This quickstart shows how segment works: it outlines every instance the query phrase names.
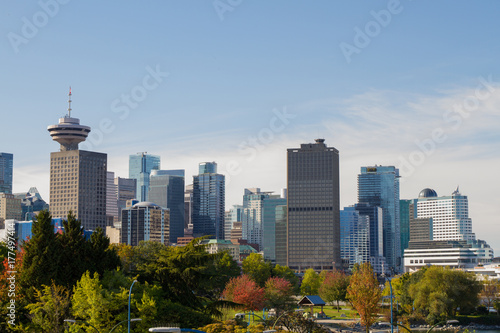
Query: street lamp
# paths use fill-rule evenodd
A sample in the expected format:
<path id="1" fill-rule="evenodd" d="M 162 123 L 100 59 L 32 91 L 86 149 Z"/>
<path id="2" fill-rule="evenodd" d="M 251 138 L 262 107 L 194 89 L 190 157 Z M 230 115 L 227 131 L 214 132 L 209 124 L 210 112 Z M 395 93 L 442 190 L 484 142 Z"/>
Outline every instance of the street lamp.
<path id="1" fill-rule="evenodd" d="M 64 322 L 73 323 L 73 324 L 79 322 L 81 322 L 87 325 L 92 327 L 94 329 L 99 333 L 100 333 L 98 329 L 89 323 L 81 320 L 69 319 L 64 319 Z"/>
<path id="2" fill-rule="evenodd" d="M 131 294 L 133 285 L 138 281 L 136 280 L 134 280 L 131 286 L 129 291 L 128 308 L 128 333 L 130 333 L 131 327 L 130 311 L 131 309 Z"/>
<path id="3" fill-rule="evenodd" d="M 120 322 L 113 327 L 109 332 L 110 333 L 112 333 L 116 327 L 117 327 L 121 324 L 128 321 L 129 320 L 124 320 Z M 143 319 L 139 318 L 132 318 L 134 319 L 130 319 L 130 322 L 140 321 Z"/>

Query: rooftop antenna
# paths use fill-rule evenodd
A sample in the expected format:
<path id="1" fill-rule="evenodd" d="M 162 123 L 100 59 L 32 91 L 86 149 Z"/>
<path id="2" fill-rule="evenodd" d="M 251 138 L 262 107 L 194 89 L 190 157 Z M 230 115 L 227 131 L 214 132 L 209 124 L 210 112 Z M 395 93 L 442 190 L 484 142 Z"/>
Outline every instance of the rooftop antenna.
<path id="1" fill-rule="evenodd" d="M 71 89 L 71 85 L 69 88 L 69 92 L 68 97 L 69 95 L 68 104 L 69 104 L 68 109 L 68 117 L 71 118 L 71 101 L 72 103 L 71 96 L 72 96 Z"/>

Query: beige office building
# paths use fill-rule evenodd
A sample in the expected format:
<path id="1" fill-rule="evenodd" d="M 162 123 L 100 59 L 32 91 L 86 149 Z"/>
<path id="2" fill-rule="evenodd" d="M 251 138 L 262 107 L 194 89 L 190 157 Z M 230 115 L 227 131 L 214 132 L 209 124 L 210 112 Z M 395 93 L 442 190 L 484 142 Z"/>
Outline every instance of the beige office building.
<path id="1" fill-rule="evenodd" d="M 78 143 L 85 141 L 91 127 L 80 125 L 79 119 L 71 117 L 71 91 L 67 116 L 59 119 L 59 124 L 47 127 L 52 139 L 60 144 L 60 151 L 51 153 L 50 182 L 50 207 L 53 218 L 65 218 L 71 210 L 81 222 L 83 227 L 87 230 L 95 230 L 98 226 L 105 230 L 106 224 L 106 198 L 107 154 L 78 150 Z"/>
<path id="2" fill-rule="evenodd" d="M 4 193 L 0 193 L 0 219 L 6 220 L 8 219 L 21 220 L 22 216 L 21 199 L 17 199 L 13 194 Z"/>

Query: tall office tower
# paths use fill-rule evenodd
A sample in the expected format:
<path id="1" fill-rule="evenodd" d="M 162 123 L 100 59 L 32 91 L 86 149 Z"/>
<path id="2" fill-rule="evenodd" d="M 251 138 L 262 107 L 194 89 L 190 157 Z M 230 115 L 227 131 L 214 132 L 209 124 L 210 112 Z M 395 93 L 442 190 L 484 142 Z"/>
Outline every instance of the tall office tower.
<path id="1" fill-rule="evenodd" d="M 177 237 L 184 237 L 184 225 L 185 221 L 184 212 L 184 197 L 185 193 L 184 184 L 185 186 L 184 170 L 152 170 L 150 176 L 149 197 L 149 201 L 154 203 L 165 209 L 169 209 L 170 213 L 169 234 L 169 239 L 170 243 L 177 243 Z"/>
<path id="2" fill-rule="evenodd" d="M 417 207 L 417 218 L 432 218 L 433 236 L 433 240 L 475 240 L 475 235 L 472 231 L 472 221 L 468 214 L 468 198 L 460 193 L 458 188 L 449 196 L 438 197 L 435 191 L 427 188 L 421 191 L 416 203 Z"/>
<path id="3" fill-rule="evenodd" d="M 417 218 L 415 209 L 417 200 L 410 200 L 409 209 L 409 247 L 413 247 L 411 243 L 420 242 L 427 242 L 433 240 L 433 220 L 431 217 L 425 218 Z"/>
<path id="4" fill-rule="evenodd" d="M 218 239 L 224 239 L 224 226 L 225 204 L 225 176 L 221 174 L 217 174 L 217 164 L 214 162 L 205 162 L 199 164 L 199 175 L 193 176 L 193 209 L 192 213 L 193 233 L 195 237 L 209 235 Z"/>
<path id="5" fill-rule="evenodd" d="M 233 206 L 229 211 L 225 212 L 224 231 L 226 241 L 227 240 L 236 239 L 238 238 L 233 237 L 232 233 L 231 232 L 234 226 L 235 221 L 236 222 L 242 222 L 242 214 L 243 206 L 241 205 L 233 205 Z"/>
<path id="6" fill-rule="evenodd" d="M 49 210 L 49 206 L 42 198 L 36 187 L 31 187 L 28 192 L 16 193 L 15 197 L 21 200 L 22 215 L 21 219 L 25 221 L 31 221 L 36 214 L 42 210 Z"/>
<path id="7" fill-rule="evenodd" d="M 136 191 L 137 198 L 140 202 L 149 200 L 148 198 L 149 188 L 150 174 L 152 170 L 160 170 L 160 157 L 155 155 L 149 155 L 145 152 L 134 155 L 129 155 L 129 178 L 137 180 L 137 184 Z"/>
<path id="8" fill-rule="evenodd" d="M 106 217 L 108 221 L 106 226 L 112 226 L 114 221 L 118 219 L 119 215 L 118 206 L 117 190 L 117 186 L 114 181 L 115 177 L 115 173 L 108 171 L 107 174 L 106 200 Z"/>
<path id="9" fill-rule="evenodd" d="M 383 252 L 387 265 L 385 268 L 396 273 L 402 272 L 402 260 L 400 234 L 400 219 L 399 202 L 400 198 L 399 191 L 399 170 L 393 166 L 375 166 L 371 167 L 361 167 L 361 174 L 358 175 L 358 203 L 367 203 L 373 206 L 381 207 L 383 211 Z"/>
<path id="10" fill-rule="evenodd" d="M 152 241 L 159 242 L 163 244 L 169 245 L 169 211 L 162 208 L 154 203 L 148 202 L 141 202 L 122 210 L 121 244 L 123 243 L 134 246 L 138 245 L 140 241 Z"/>
<path id="11" fill-rule="evenodd" d="M 137 180 L 135 179 L 117 177 L 113 180 L 116 187 L 117 195 L 118 216 L 119 216 L 117 220 L 121 222 L 121 211 L 127 207 L 127 201 L 137 198 L 136 197 Z"/>
<path id="12" fill-rule="evenodd" d="M 190 233 L 192 234 L 193 225 L 192 224 L 192 218 L 193 188 L 193 184 L 188 184 L 190 185 L 186 185 L 185 189 L 184 200 L 184 209 L 185 223 L 184 221 L 185 235 L 186 233 Z"/>
<path id="13" fill-rule="evenodd" d="M 341 255 L 343 262 L 347 262 L 349 269 L 353 268 L 355 264 L 360 264 L 370 262 L 370 219 L 368 215 L 360 215 L 358 211 L 353 207 L 346 207 L 340 211 L 340 241 Z"/>
<path id="14" fill-rule="evenodd" d="M 325 146 L 324 139 L 317 139 L 316 143 L 302 144 L 300 149 L 294 148 L 287 150 L 287 184 L 288 208 L 287 235 L 288 239 L 287 248 L 287 265 L 291 268 L 302 272 L 309 268 L 317 270 L 328 270 L 341 267 L 340 247 L 339 184 L 339 153 L 337 149 Z"/>
<path id="15" fill-rule="evenodd" d="M 68 114 L 64 117 L 59 119 L 59 124 L 48 126 L 48 130 L 53 140 L 60 144 L 60 151 L 51 153 L 50 192 L 50 207 L 53 218 L 66 218 L 69 211 L 72 211 L 81 222 L 83 227 L 88 230 L 95 230 L 98 226 L 105 230 L 106 224 L 106 190 L 107 154 L 80 150 L 77 145 L 86 139 L 90 131 L 90 127 L 81 125 L 79 119 L 71 117 L 71 91 L 70 89 Z"/>
<path id="16" fill-rule="evenodd" d="M 412 217 L 410 214 L 410 205 L 412 204 L 412 200 L 400 200 L 400 223 L 401 245 L 401 250 L 403 254 L 406 248 L 408 248 L 410 237 L 410 221 Z"/>
<path id="17" fill-rule="evenodd" d="M 13 154 L 0 152 L 0 193 L 12 193 L 13 183 Z"/>
<path id="18" fill-rule="evenodd" d="M 245 189 L 243 200 L 243 207 L 241 216 L 242 222 L 242 237 L 250 243 L 258 245 L 260 250 L 264 252 L 264 259 L 272 261 L 276 261 L 275 248 L 276 207 L 277 206 L 286 204 L 286 199 L 278 195 L 270 194 L 273 192 L 261 192 L 259 188 L 254 188 L 250 189 Z"/>
<path id="19" fill-rule="evenodd" d="M 7 193 L 0 193 L 0 219 L 5 220 L 9 219 L 22 220 L 22 214 L 21 199 L 16 198 L 13 194 Z"/>
<path id="20" fill-rule="evenodd" d="M 287 265 L 287 205 L 276 206 L 275 212 L 276 214 L 275 242 L 276 264 L 283 266 Z"/>

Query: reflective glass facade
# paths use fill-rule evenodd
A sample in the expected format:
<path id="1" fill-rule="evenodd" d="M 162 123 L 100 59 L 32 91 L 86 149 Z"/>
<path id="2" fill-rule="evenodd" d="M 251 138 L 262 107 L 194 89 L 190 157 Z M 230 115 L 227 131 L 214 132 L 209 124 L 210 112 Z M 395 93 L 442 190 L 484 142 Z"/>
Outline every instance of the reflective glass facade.
<path id="1" fill-rule="evenodd" d="M 217 174 L 216 162 L 202 163 L 204 167 L 200 167 L 200 171 L 216 171 L 213 173 L 205 173 L 193 176 L 192 218 L 193 230 L 194 237 L 209 235 L 218 239 L 224 239 L 225 197 L 225 175 Z M 212 165 L 206 168 L 207 163 Z"/>
<path id="2" fill-rule="evenodd" d="M 169 238 L 171 243 L 177 243 L 177 237 L 184 237 L 184 224 L 185 220 L 184 211 L 184 189 L 185 185 L 184 174 L 184 170 L 152 170 L 150 175 L 149 196 L 149 201 L 154 203 L 165 209 L 170 209 L 170 234 Z"/>
<path id="3" fill-rule="evenodd" d="M 149 155 L 145 153 L 137 153 L 139 154 L 129 156 L 129 178 L 137 180 L 136 186 L 136 191 L 137 199 L 141 202 L 148 201 L 150 174 L 151 170 L 160 170 L 160 157 L 155 155 Z"/>
<path id="4" fill-rule="evenodd" d="M 276 218 L 275 237 L 275 242 L 276 264 L 283 266 L 287 266 L 287 208 L 286 204 L 281 206 L 276 206 L 275 213 Z"/>
<path id="5" fill-rule="evenodd" d="M 343 262 L 348 262 L 349 269 L 352 269 L 355 264 L 370 262 L 370 220 L 368 215 L 360 215 L 358 211 L 356 211 L 354 207 L 346 207 L 340 211 L 340 241 L 341 255 Z"/>
<path id="6" fill-rule="evenodd" d="M 410 237 L 410 205 L 412 202 L 412 200 L 400 200 L 400 222 L 401 244 L 401 250 L 404 254 L 404 250 L 408 248 Z"/>
<path id="7" fill-rule="evenodd" d="M 12 194 L 13 174 L 13 154 L 7 153 L 0 153 L 0 193 L 7 193 Z"/>
<path id="8" fill-rule="evenodd" d="M 399 202 L 400 198 L 399 189 L 399 170 L 393 166 L 375 166 L 371 167 L 361 167 L 361 174 L 358 175 L 358 203 L 367 203 L 373 206 L 381 207 L 383 211 L 383 254 L 386 260 L 387 265 L 386 269 L 394 269 L 395 273 L 402 272 L 402 260 L 400 230 L 400 209 Z"/>

